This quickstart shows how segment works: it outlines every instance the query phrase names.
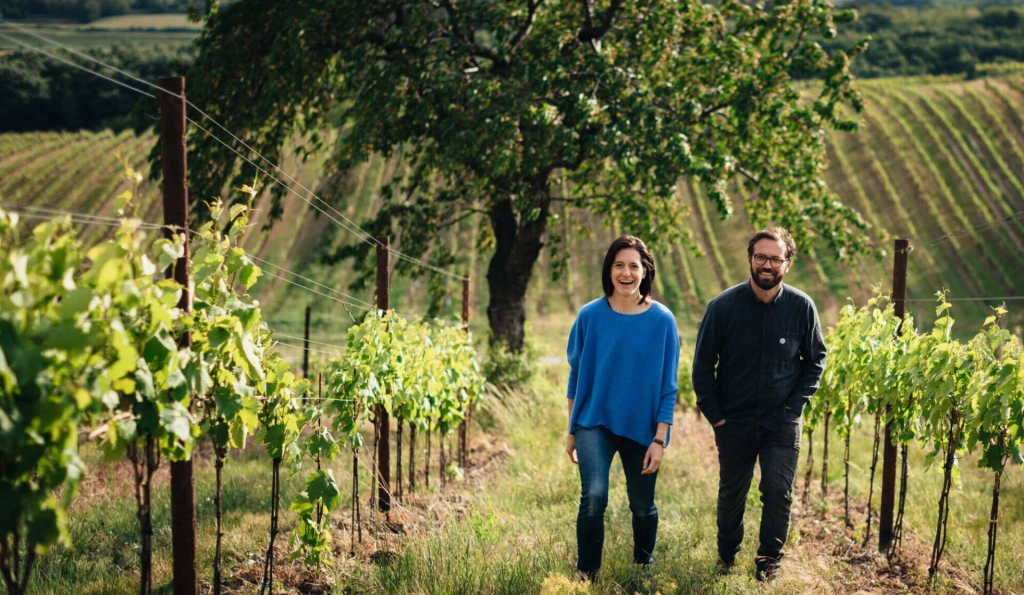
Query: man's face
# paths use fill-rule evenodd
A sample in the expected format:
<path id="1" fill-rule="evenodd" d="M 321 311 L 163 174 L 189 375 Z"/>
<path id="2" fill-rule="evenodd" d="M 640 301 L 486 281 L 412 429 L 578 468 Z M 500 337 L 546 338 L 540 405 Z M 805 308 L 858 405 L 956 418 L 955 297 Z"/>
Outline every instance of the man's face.
<path id="1" fill-rule="evenodd" d="M 783 278 L 791 266 L 791 262 L 787 259 L 786 248 L 784 242 L 767 238 L 759 240 L 754 246 L 753 255 L 750 260 L 750 269 L 752 281 L 759 287 L 764 290 L 772 289 L 782 282 Z"/>

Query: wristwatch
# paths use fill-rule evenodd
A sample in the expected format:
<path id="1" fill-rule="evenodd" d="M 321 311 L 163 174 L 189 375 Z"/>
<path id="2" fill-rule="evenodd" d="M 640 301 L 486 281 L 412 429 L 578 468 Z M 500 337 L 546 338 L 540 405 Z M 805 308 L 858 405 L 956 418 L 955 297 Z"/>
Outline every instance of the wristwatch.
<path id="1" fill-rule="evenodd" d="M 655 437 L 653 440 L 654 443 L 658 444 L 663 448 L 667 447 L 665 441 L 659 438 Z"/>

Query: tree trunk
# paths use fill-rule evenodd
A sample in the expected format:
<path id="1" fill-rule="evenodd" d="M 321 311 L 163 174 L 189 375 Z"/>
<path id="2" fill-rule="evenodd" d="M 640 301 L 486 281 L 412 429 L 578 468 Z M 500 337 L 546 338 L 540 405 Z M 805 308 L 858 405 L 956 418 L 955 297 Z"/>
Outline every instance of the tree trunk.
<path id="1" fill-rule="evenodd" d="M 140 453 L 140 447 L 134 443 L 129 446 L 129 457 L 132 461 L 135 483 L 135 493 L 137 508 L 137 517 L 140 529 L 140 543 L 139 548 L 140 570 L 139 595 L 149 595 L 152 591 L 152 536 L 151 491 L 151 478 L 156 469 L 157 461 L 156 440 L 147 436 Z"/>
<path id="2" fill-rule="evenodd" d="M 410 440 L 409 438 L 409 460 L 408 464 L 409 468 L 408 475 L 408 485 L 410 493 L 415 493 L 415 479 L 416 473 L 415 458 L 416 426 L 410 422 L 409 427 Z"/>
<path id="3" fill-rule="evenodd" d="M 823 434 L 824 440 L 821 485 L 822 497 L 827 500 L 828 476 L 828 462 L 829 430 L 831 414 L 829 403 L 826 401 L 824 415 L 824 430 Z"/>
<path id="4" fill-rule="evenodd" d="M 902 543 L 903 523 L 908 483 L 908 448 L 906 444 L 902 444 L 900 452 L 901 469 L 900 478 L 900 488 L 898 500 L 896 517 L 894 523 L 893 538 L 886 556 L 890 558 L 895 556 L 901 548 Z"/>
<path id="5" fill-rule="evenodd" d="M 987 556 L 984 571 L 984 595 L 992 595 L 994 584 L 994 570 L 996 547 L 997 529 L 999 506 L 1001 477 L 1004 472 L 1000 469 L 995 473 L 988 533 L 988 545 Z"/>
<path id="6" fill-rule="evenodd" d="M 438 468 L 440 485 L 443 486 L 446 484 L 445 470 L 446 458 L 445 460 L 444 441 L 445 436 L 439 428 L 438 432 L 439 460 Z"/>
<path id="7" fill-rule="evenodd" d="M 493 340 L 503 342 L 512 353 L 521 353 L 524 345 L 525 297 L 534 266 L 538 259 L 544 244 L 542 238 L 546 229 L 549 212 L 550 200 L 546 195 L 546 175 L 542 186 L 535 184 L 537 196 L 544 195 L 537 202 L 539 206 L 537 217 L 529 221 L 520 221 L 510 199 L 501 200 L 491 208 L 489 214 L 495 238 L 495 251 L 488 268 L 487 278 L 490 294 L 490 301 L 487 312 Z"/>
<path id="8" fill-rule="evenodd" d="M 216 446 L 215 451 L 216 455 L 215 464 L 216 483 L 215 504 L 216 540 L 214 562 L 214 567 L 213 590 L 214 595 L 222 595 L 222 571 L 221 567 L 222 549 L 222 544 L 224 533 L 223 529 L 222 488 L 222 472 L 227 451 L 227 447 Z"/>
<path id="9" fill-rule="evenodd" d="M 852 391 L 849 391 L 847 397 L 846 426 L 846 433 L 844 443 L 844 520 L 847 527 L 852 528 L 852 524 L 849 512 L 849 480 L 850 458 L 850 443 L 854 420 Z"/>
<path id="10" fill-rule="evenodd" d="M 402 462 L 403 428 L 403 420 L 401 416 L 399 416 L 397 422 L 397 448 L 396 487 L 399 503 L 404 503 L 403 484 L 403 479 L 402 475 L 403 471 Z"/>
<path id="11" fill-rule="evenodd" d="M 802 502 L 805 503 L 809 500 L 809 487 L 811 482 L 814 463 L 813 450 L 813 431 L 807 431 L 808 445 L 808 458 L 802 497 Z"/>
<path id="12" fill-rule="evenodd" d="M 875 421 L 872 458 L 869 485 L 869 495 L 867 505 L 867 513 L 865 537 L 863 544 L 866 548 L 871 536 L 873 487 L 879 452 L 880 444 L 881 416 L 880 409 L 875 416 Z"/>
<path id="13" fill-rule="evenodd" d="M 948 530 L 949 498 L 952 482 L 952 471 L 955 460 L 955 455 L 959 441 L 959 417 L 955 408 L 951 413 L 945 455 L 943 481 L 942 489 L 939 500 L 936 531 L 928 574 L 928 582 L 932 582 L 938 570 L 947 540 Z"/>
<path id="14" fill-rule="evenodd" d="M 272 469 L 271 520 L 270 537 L 265 557 L 263 577 L 259 594 L 263 595 L 265 591 L 273 595 L 274 570 L 275 562 L 274 549 L 276 537 L 278 533 L 278 515 L 280 499 L 280 468 L 281 458 L 274 458 Z"/>
<path id="15" fill-rule="evenodd" d="M 850 442 L 852 427 L 849 427 L 845 437 L 844 464 L 844 520 L 847 527 L 852 528 L 852 523 L 849 512 L 849 480 L 850 458 Z"/>

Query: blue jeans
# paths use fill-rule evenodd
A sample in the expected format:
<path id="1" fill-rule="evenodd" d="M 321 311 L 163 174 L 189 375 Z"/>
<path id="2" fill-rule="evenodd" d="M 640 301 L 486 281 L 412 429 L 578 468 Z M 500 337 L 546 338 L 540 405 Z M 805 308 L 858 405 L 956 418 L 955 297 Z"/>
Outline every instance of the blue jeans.
<path id="1" fill-rule="evenodd" d="M 772 431 L 760 426 L 755 418 L 729 418 L 723 426 L 714 429 L 720 467 L 720 478 L 717 508 L 718 548 L 720 560 L 731 565 L 740 549 L 744 534 L 743 517 L 755 463 L 759 463 L 761 472 L 759 488 L 763 505 L 756 562 L 758 570 L 778 565 L 784 554 L 783 549 L 788 537 L 793 482 L 797 467 L 802 429 L 802 417 L 788 415 L 779 431 Z"/>
<path id="2" fill-rule="evenodd" d="M 604 514 L 608 503 L 609 473 L 613 457 L 618 451 L 625 475 L 629 507 L 631 511 L 634 542 L 633 563 L 653 564 L 652 554 L 657 537 L 658 513 L 654 500 L 657 473 L 642 476 L 643 462 L 649 445 L 643 445 L 616 435 L 601 427 L 589 428 L 577 427 L 575 436 L 582 490 L 577 526 L 578 554 L 578 570 L 589 577 L 595 576 L 601 567 L 604 533 Z"/>

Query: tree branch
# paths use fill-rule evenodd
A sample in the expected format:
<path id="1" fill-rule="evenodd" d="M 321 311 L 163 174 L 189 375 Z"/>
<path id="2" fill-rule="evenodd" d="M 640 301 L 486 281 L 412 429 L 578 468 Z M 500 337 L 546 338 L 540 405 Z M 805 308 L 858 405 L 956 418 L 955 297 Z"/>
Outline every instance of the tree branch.
<path id="1" fill-rule="evenodd" d="M 527 6 L 528 14 L 522 26 L 509 43 L 508 48 L 508 55 L 513 54 L 519 45 L 529 34 L 535 21 L 538 8 L 543 4 L 544 0 L 527 0 Z"/>
<path id="2" fill-rule="evenodd" d="M 581 0 L 581 5 L 583 9 L 584 18 L 584 22 L 585 28 L 592 28 L 593 26 L 591 0 Z"/>
<path id="3" fill-rule="evenodd" d="M 614 195 L 608 194 L 601 194 L 597 195 L 592 195 L 581 197 L 555 197 L 553 196 L 549 199 L 553 202 L 561 202 L 569 204 L 584 204 L 592 200 L 614 198 Z"/>
<path id="4" fill-rule="evenodd" d="M 426 165 L 422 163 L 418 163 L 414 172 L 411 185 L 406 190 L 404 202 L 408 203 L 412 196 L 418 188 L 424 177 L 423 175 Z"/>
<path id="5" fill-rule="evenodd" d="M 590 4 L 589 0 L 582 0 L 585 9 L 586 25 L 577 35 L 577 39 L 582 42 L 600 41 L 610 30 L 618 11 L 622 8 L 623 0 L 612 0 L 608 9 L 605 13 L 601 23 L 597 25 L 594 25 L 590 9 Z"/>
<path id="6" fill-rule="evenodd" d="M 463 43 L 470 51 L 470 55 L 487 59 L 492 61 L 497 65 L 500 61 L 497 52 L 492 49 L 478 45 L 471 36 L 462 31 L 457 14 L 451 0 L 442 0 L 442 5 L 448 18 L 454 37 Z"/>
<path id="7" fill-rule="evenodd" d="M 745 168 L 737 166 L 735 170 L 750 181 L 755 184 L 760 184 L 759 178 L 748 171 Z"/>
<path id="8" fill-rule="evenodd" d="M 462 214 L 447 221 L 438 224 L 437 229 L 445 229 L 462 221 L 472 215 L 477 214 L 490 215 L 490 211 L 476 208 L 470 208 L 465 210 Z"/>
<path id="9" fill-rule="evenodd" d="M 798 50 L 807 31 L 807 26 L 803 25 L 798 35 L 797 39 L 795 43 L 790 50 L 786 52 L 784 62 L 789 63 L 790 62 L 793 54 Z"/>

